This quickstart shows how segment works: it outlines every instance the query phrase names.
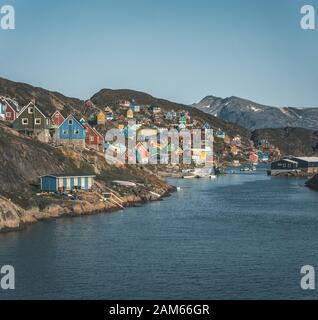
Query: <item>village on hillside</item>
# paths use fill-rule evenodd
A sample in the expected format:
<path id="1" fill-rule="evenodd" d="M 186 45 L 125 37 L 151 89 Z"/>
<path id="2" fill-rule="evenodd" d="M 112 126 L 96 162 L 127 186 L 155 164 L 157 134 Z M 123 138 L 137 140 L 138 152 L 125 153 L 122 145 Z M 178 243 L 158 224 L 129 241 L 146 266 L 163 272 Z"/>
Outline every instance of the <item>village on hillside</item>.
<path id="1" fill-rule="evenodd" d="M 0 119 L 20 133 L 37 139 L 44 143 L 81 149 L 87 148 L 103 154 L 108 148 L 112 148 L 115 153 L 122 153 L 126 159 L 130 156 L 125 145 L 119 143 L 115 144 L 105 141 L 105 133 L 112 128 L 122 129 L 127 139 L 133 130 L 137 131 L 136 157 L 138 164 L 145 164 L 152 163 L 150 157 L 157 157 L 159 162 L 165 163 L 159 155 L 176 153 L 179 157 L 183 154 L 182 141 L 179 146 L 175 146 L 167 141 L 166 143 L 157 143 L 154 138 L 158 136 L 160 128 L 175 129 L 179 131 L 183 129 L 203 129 L 214 129 L 215 147 L 213 151 L 206 147 L 191 149 L 193 165 L 199 165 L 207 161 L 208 157 L 212 158 L 214 165 L 218 167 L 225 165 L 256 164 L 279 158 L 281 152 L 265 139 L 259 140 L 257 147 L 251 142 L 243 143 L 240 135 L 230 136 L 221 128 L 214 128 L 212 123 L 199 121 L 191 116 L 189 112 L 185 110 L 177 111 L 173 110 L 163 111 L 159 105 L 140 105 L 134 100 L 120 100 L 113 106 L 97 107 L 91 100 L 85 101 L 85 115 L 80 113 L 67 114 L 62 110 L 57 110 L 52 114 L 46 114 L 34 100 L 30 101 L 26 106 L 22 107 L 12 98 L 1 96 L 0 101 Z M 129 127 L 129 121 L 135 121 L 134 127 Z"/>

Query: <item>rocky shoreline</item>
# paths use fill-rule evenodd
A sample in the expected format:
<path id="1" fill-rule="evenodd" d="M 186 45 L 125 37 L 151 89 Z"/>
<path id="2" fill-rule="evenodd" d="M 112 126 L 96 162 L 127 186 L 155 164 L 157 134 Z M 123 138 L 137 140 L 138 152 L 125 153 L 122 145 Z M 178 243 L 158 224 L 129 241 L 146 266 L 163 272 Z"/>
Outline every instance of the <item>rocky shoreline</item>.
<path id="1" fill-rule="evenodd" d="M 318 174 L 316 174 L 316 175 L 312 177 L 306 182 L 306 186 L 307 186 L 312 189 L 317 190 L 318 190 Z"/>
<path id="2" fill-rule="evenodd" d="M 26 210 L 13 203 L 12 201 L 0 196 L 0 233 L 23 230 L 30 225 L 42 221 L 46 221 L 54 219 L 69 217 L 71 218 L 76 217 L 106 213 L 122 210 L 113 203 L 104 201 L 98 201 L 94 203 L 91 203 L 85 200 L 74 200 L 58 201 L 58 203 L 53 202 L 42 210 L 38 207 L 33 207 Z M 131 207 L 140 204 L 144 204 L 153 201 L 160 201 L 162 198 L 170 196 L 176 189 L 175 187 L 169 185 L 165 190 L 157 190 L 160 197 L 154 196 L 150 191 L 148 194 L 138 195 L 133 194 L 122 197 L 124 207 Z"/>

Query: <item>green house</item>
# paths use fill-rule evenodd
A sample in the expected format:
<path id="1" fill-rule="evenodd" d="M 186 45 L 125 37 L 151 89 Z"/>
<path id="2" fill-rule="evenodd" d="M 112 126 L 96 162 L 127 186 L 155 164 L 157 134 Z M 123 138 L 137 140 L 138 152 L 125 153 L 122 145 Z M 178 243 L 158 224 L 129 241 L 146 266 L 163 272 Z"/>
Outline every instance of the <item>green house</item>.
<path id="1" fill-rule="evenodd" d="M 185 116 L 183 116 L 179 118 L 179 123 L 182 124 L 186 124 L 187 122 L 187 120 Z"/>
<path id="2" fill-rule="evenodd" d="M 49 117 L 44 114 L 35 104 L 32 100 L 29 104 L 24 107 L 23 107 L 18 116 L 13 123 L 13 128 L 18 131 L 27 131 L 31 132 L 36 131 L 41 131 L 47 129 L 49 129 L 50 125 L 50 121 Z"/>
<path id="3" fill-rule="evenodd" d="M 222 139 L 226 138 L 225 137 L 225 132 L 220 129 L 215 132 L 215 137 Z"/>

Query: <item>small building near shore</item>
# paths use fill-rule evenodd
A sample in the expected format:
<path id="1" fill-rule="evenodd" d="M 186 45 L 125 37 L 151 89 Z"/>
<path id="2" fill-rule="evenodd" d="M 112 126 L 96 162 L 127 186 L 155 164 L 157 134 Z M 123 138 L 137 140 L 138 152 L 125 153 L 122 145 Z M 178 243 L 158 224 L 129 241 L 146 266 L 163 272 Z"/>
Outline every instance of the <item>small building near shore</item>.
<path id="1" fill-rule="evenodd" d="M 91 190 L 94 185 L 94 181 L 95 175 L 69 175 L 63 174 L 61 175 L 46 175 L 40 177 L 40 187 L 42 192 L 59 192 L 70 191 L 74 189 Z"/>
<path id="2" fill-rule="evenodd" d="M 296 161 L 298 164 L 298 168 L 303 171 L 311 174 L 318 173 L 318 157 L 291 157 L 291 160 Z"/>
<path id="3" fill-rule="evenodd" d="M 283 159 L 282 159 L 272 162 L 271 165 L 271 170 L 272 172 L 287 171 L 293 171 L 298 169 L 298 162 L 287 158 Z"/>
<path id="4" fill-rule="evenodd" d="M 287 172 L 292 171 L 297 171 L 309 174 L 313 174 L 318 173 L 318 157 L 295 157 L 291 156 L 278 160 L 271 163 L 271 173 Z"/>

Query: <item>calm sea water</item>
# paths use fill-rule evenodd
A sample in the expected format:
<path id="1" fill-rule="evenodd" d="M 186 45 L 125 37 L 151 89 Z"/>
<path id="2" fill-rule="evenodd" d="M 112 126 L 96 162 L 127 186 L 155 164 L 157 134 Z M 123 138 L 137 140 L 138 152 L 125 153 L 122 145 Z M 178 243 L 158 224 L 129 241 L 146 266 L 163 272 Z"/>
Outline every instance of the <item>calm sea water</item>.
<path id="1" fill-rule="evenodd" d="M 61 298 L 84 298 L 171 299 L 176 298 L 233 299 L 318 298 L 317 292 L 305 292 L 300 289 L 300 267 L 308 263 L 318 268 L 318 193 L 304 187 L 304 180 L 292 178 L 271 178 L 266 176 L 265 171 L 254 173 L 245 173 L 220 177 L 216 180 L 169 180 L 173 185 L 186 187 L 165 200 L 136 208 L 130 208 L 117 213 L 39 223 L 21 232 L 0 235 L 0 265 L 13 264 L 16 272 L 16 290 L 9 293 L 0 290 L 0 298 L 50 299 Z"/>

